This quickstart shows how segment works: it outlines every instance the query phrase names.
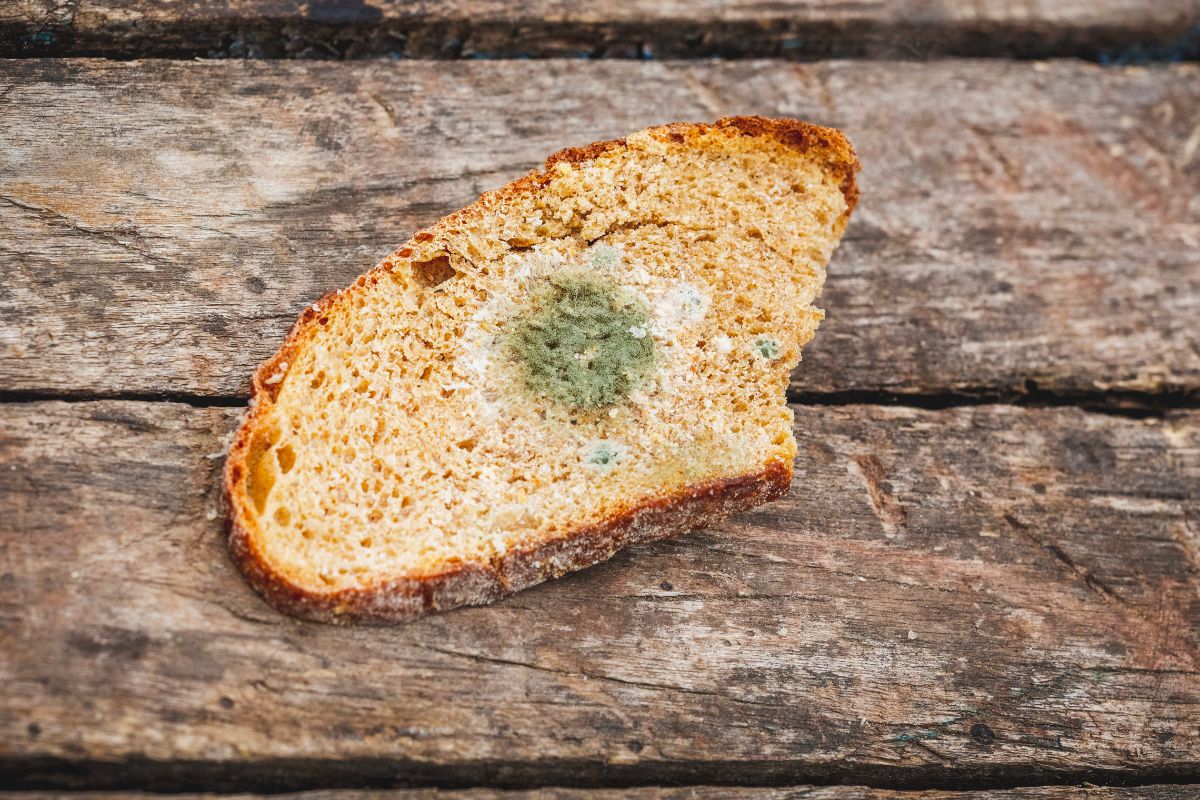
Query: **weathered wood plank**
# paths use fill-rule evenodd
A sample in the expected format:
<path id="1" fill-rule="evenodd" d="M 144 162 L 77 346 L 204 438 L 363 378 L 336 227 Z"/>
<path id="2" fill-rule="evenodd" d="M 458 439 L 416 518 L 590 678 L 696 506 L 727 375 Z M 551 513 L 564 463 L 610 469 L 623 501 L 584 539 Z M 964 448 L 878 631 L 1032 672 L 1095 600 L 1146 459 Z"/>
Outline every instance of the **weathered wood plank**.
<path id="1" fill-rule="evenodd" d="M 291 62 L 129 63 L 24 61 L 0 69 L 0 390 L 54 393 L 181 393 L 240 397 L 254 366 L 276 348 L 299 308 L 329 289 L 346 284 L 419 227 L 524 171 L 554 150 L 672 119 L 713 118 L 729 112 L 800 116 L 844 127 L 861 154 L 863 199 L 832 268 L 824 302 L 830 313 L 793 384 L 800 392 L 1022 390 L 1028 381 L 1057 392 L 1200 391 L 1200 68 L 1106 69 L 1075 63 L 1033 64 L 970 62 L 792 65 L 775 62 L 660 64 L 553 62 L 315 64 Z"/>
<path id="2" fill-rule="evenodd" d="M 356 791 L 352 790 L 324 790 L 271 796 L 280 800 L 363 800 L 368 797 L 383 800 L 624 800 L 724 800 L 735 797 L 751 800 L 1192 800 L 1200 795 L 1200 785 L 1158 785 L 1141 787 L 1035 787 L 1003 790 L 953 791 L 897 791 L 854 786 L 742 787 L 713 786 L 665 787 L 629 787 L 618 789 L 585 789 L 558 787 L 520 790 L 466 789 L 462 790 L 424 789 Z M 149 795 L 135 793 L 87 792 L 52 793 L 46 792 L 0 793 L 0 800 L 117 800 L 122 797 L 145 798 Z M 176 800 L 243 800 L 256 795 L 178 794 Z"/>
<path id="3" fill-rule="evenodd" d="M 562 57 L 703 57 L 780 56 L 792 58 L 865 57 L 911 58 L 941 55 L 1106 58 L 1193 57 L 1200 53 L 1200 12 L 1192 0 L 1031 0 L 1017 4 L 996 0 L 969 3 L 856 0 L 851 2 L 734 0 L 629 0 L 582 4 L 550 0 L 516 4 L 494 0 L 459 0 L 431 3 L 397 0 L 368 3 L 357 0 L 305 3 L 294 0 L 205 0 L 201 2 L 148 3 L 141 0 L 9 0 L 0 11 L 0 53 L 8 55 L 202 56 L 340 58 L 375 56 L 431 58 Z"/>
<path id="4" fill-rule="evenodd" d="M 704 532 L 625 553 L 610 562 L 488 607 L 451 612 L 396 629 L 333 628 L 281 618 L 248 590 L 227 559 L 217 507 L 220 444 L 238 411 L 171 404 L 105 401 L 0 405 L 0 686 L 0 777 L 64 783 L 208 790 L 453 781 L 457 785 L 753 782 L 947 785 L 951 781 L 1180 780 L 1200 770 L 1200 412 L 1138 421 L 1077 410 L 983 406 L 939 411 L 861 406 L 796 409 L 800 454 L 792 497 Z"/>

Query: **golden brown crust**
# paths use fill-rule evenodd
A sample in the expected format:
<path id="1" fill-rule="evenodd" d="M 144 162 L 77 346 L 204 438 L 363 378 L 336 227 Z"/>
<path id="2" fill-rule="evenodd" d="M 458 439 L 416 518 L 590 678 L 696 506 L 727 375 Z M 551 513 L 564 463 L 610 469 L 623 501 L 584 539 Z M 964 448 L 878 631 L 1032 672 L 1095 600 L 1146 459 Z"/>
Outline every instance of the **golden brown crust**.
<path id="1" fill-rule="evenodd" d="M 230 515 L 230 551 L 248 581 L 278 609 L 302 617 L 329 622 L 399 622 L 429 611 L 485 603 L 558 575 L 603 561 L 628 544 L 668 537 L 786 494 L 791 478 L 791 464 L 772 463 L 758 473 L 691 487 L 614 513 L 603 524 L 582 528 L 532 550 L 509 553 L 488 566 L 465 564 L 435 575 L 395 579 L 379 585 L 319 594 L 290 583 L 273 569 L 256 547 L 244 487 L 247 454 L 256 423 L 274 403 L 281 383 L 267 383 L 302 347 L 307 336 L 321 325 L 340 295 L 373 284 L 394 267 L 388 258 L 345 289 L 328 292 L 300 314 L 279 350 L 259 367 L 252 379 L 250 404 L 231 445 L 223 477 Z M 795 120 L 754 117 L 725 117 L 712 124 L 674 123 L 650 129 L 646 133 L 662 141 L 681 142 L 716 130 L 731 135 L 768 136 L 803 153 L 820 153 L 827 169 L 837 177 L 848 207 L 840 223 L 844 226 L 859 196 L 855 178 L 860 165 L 848 140 L 838 131 Z M 393 255 L 407 257 L 416 246 L 431 241 L 440 227 L 460 222 L 488 206 L 523 193 L 536 191 L 550 181 L 556 164 L 587 162 L 627 146 L 627 139 L 614 139 L 559 151 L 548 158 L 544 167 L 481 197 L 476 202 L 417 233 Z"/>
<path id="2" fill-rule="evenodd" d="M 802 153 L 807 153 L 816 150 L 824 154 L 826 165 L 837 178 L 848 206 L 844 216 L 847 220 L 860 198 L 855 176 L 861 167 L 852 145 L 840 131 L 789 118 L 767 118 L 755 116 L 720 117 L 714 124 L 694 123 L 674 123 L 650 129 L 651 135 L 681 143 L 687 139 L 715 130 L 735 131 L 746 136 L 768 136 Z M 593 160 L 606 153 L 626 146 L 627 140 L 623 138 L 602 141 L 583 146 L 568 148 L 552 154 L 545 163 L 543 177 L 559 162 L 580 163 Z"/>
<path id="3" fill-rule="evenodd" d="M 275 572 L 253 545 L 249 532 L 236 523 L 231 532 L 230 547 L 233 558 L 252 585 L 276 608 L 291 615 L 334 624 L 403 622 L 428 612 L 488 603 L 555 577 L 602 562 L 627 546 L 671 537 L 729 515 L 787 495 L 792 476 L 792 464 L 775 461 L 757 473 L 694 486 L 620 510 L 603 523 L 584 527 L 532 548 L 512 551 L 486 565 L 465 563 L 437 574 L 395 579 L 380 585 L 319 594 L 291 584 Z"/>
<path id="4" fill-rule="evenodd" d="M 769 135 L 804 154 L 815 150 L 823 154 L 827 168 L 838 177 L 840 187 L 847 203 L 847 209 L 842 219 L 847 220 L 857 203 L 859 192 L 855 177 L 860 167 L 853 146 L 839 130 L 814 125 L 799 120 L 784 118 L 772 119 L 760 117 L 726 117 L 717 121 L 716 127 L 735 129 L 746 135 L 755 136 Z"/>

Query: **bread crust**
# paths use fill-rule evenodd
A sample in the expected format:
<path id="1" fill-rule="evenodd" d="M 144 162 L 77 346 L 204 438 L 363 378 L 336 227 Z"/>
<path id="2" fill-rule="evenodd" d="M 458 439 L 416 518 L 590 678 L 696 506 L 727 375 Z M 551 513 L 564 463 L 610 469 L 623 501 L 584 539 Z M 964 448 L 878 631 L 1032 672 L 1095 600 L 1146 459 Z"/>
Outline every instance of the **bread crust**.
<path id="1" fill-rule="evenodd" d="M 605 561 L 625 547 L 671 537 L 787 494 L 792 476 L 792 464 L 774 462 L 758 473 L 687 487 L 678 493 L 657 497 L 616 512 L 601 524 L 590 525 L 533 547 L 510 551 L 486 565 L 465 563 L 435 574 L 394 579 L 374 586 L 317 593 L 295 585 L 279 575 L 255 548 L 247 530 L 234 524 L 229 546 L 234 560 L 252 585 L 277 609 L 294 616 L 332 624 L 384 624 L 409 620 L 429 612 L 489 603 L 555 577 Z"/>
<path id="2" fill-rule="evenodd" d="M 787 494 L 792 479 L 792 463 L 771 462 L 758 472 L 692 486 L 615 510 L 603 523 L 586 525 L 531 548 L 510 551 L 487 564 L 463 563 L 435 574 L 399 578 L 364 587 L 315 592 L 293 583 L 274 569 L 257 547 L 252 528 L 256 522 L 243 487 L 251 438 L 274 403 L 281 383 L 267 382 L 299 351 L 341 294 L 371 285 L 393 268 L 390 257 L 361 276 L 350 288 L 328 292 L 299 315 L 278 351 L 259 367 L 252 379 L 250 404 L 234 437 L 224 469 L 224 487 L 228 506 L 230 555 L 251 585 L 279 610 L 298 617 L 335 624 L 404 622 L 429 612 L 488 603 L 557 576 L 604 561 L 626 546 L 670 537 Z M 725 117 L 712 124 L 674 123 L 645 131 L 654 138 L 678 143 L 715 131 L 736 135 L 766 136 L 807 154 L 819 154 L 829 172 L 837 178 L 848 208 L 837 224 L 843 229 L 859 197 L 855 176 L 860 166 L 850 142 L 838 131 L 791 119 Z M 555 164 L 581 164 L 627 146 L 627 139 L 614 139 L 562 150 L 548 157 L 542 170 L 535 170 L 418 232 L 392 256 L 404 257 L 405 251 L 431 240 L 442 226 L 458 223 L 496 203 L 521 194 L 538 191 L 551 180 Z"/>

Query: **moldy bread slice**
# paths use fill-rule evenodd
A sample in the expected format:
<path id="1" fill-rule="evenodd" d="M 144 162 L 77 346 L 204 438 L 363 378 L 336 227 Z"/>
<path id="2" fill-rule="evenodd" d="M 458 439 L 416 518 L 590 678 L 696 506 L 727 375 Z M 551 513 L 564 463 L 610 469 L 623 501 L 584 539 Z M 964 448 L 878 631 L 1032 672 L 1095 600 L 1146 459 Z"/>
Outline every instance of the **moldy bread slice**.
<path id="1" fill-rule="evenodd" d="M 709 124 L 674 124 L 555 154 L 544 167 L 426 228 L 347 289 L 331 293 L 304 311 L 281 348 L 255 375 L 253 401 L 231 448 L 224 478 L 231 506 L 230 551 L 252 584 L 280 609 L 324 621 L 399 621 L 429 611 L 485 602 L 609 557 L 623 546 L 676 534 L 787 493 L 796 451 L 785 394 L 789 374 L 823 315 L 813 304 L 856 199 L 854 151 L 840 132 L 796 121 L 737 116 Z"/>

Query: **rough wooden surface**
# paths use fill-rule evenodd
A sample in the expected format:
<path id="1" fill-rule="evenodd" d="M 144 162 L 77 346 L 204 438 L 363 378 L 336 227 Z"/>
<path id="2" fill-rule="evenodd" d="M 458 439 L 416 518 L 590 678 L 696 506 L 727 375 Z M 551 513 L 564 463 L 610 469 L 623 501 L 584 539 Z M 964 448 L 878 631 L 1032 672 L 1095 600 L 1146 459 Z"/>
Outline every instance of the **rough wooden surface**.
<path id="1" fill-rule="evenodd" d="M 1080 55 L 1093 58 L 1195 57 L 1200 51 L 1200 10 L 1192 0 L 1049 0 L 953 2 L 854 0 L 839 3 L 826 0 L 630 0 L 584 3 L 538 0 L 516 4 L 499 0 L 454 0 L 447 2 L 332 0 L 214 0 L 148 3 L 143 0 L 8 0 L 0 10 L 0 55 L 223 56 L 333 58 L 376 56 L 432 58 L 479 58 L 543 56 L 644 58 L 766 55 L 796 58 L 859 57 L 925 57 L 945 54 L 1035 57 Z"/>
<path id="2" fill-rule="evenodd" d="M 800 454 L 791 498 L 690 537 L 636 549 L 608 563 L 488 607 L 457 611 L 393 629 L 333 628 L 281 618 L 246 588 L 226 557 L 218 508 L 219 452 L 238 410 L 172 404 L 106 401 L 0 404 L 0 686 L 0 781 L 184 789 L 379 786 L 408 781 L 462 785 L 857 782 L 872 785 L 952 785 L 953 781 L 1182 780 L 1200 772 L 1200 412 L 1137 421 L 1077 410 L 986 406 L 932 411 L 867 406 L 797 407 Z"/>
<path id="3" fill-rule="evenodd" d="M 11 61 L 0 66 L 0 375 L 0 390 L 29 392 L 243 396 L 252 367 L 275 349 L 299 309 L 326 290 L 346 284 L 416 229 L 522 172 L 552 151 L 673 119 L 709 119 L 731 112 L 797 116 L 845 128 L 861 155 L 863 198 L 832 269 L 824 303 L 829 315 L 797 375 L 796 392 L 881 391 L 903 393 L 1022 390 L 1028 383 L 1063 393 L 1121 389 L 1146 393 L 1200 390 L 1200 70 L 1194 64 L 1150 69 L 1105 69 L 1078 63 L 939 62 L 928 64 L 830 63 L 813 66 L 767 62 L 636 64 L 627 62 L 331 63 Z"/>
<path id="4" fill-rule="evenodd" d="M 424 789 L 359 791 L 347 790 L 313 791 L 300 794 L 276 795 L 277 800 L 411 800 L 624 800 L 724 800 L 735 797 L 751 800 L 1193 800 L 1200 795 L 1200 785 L 1159 785 L 1127 788 L 1073 787 L 1038 787 L 1003 790 L 953 791 L 895 791 L 854 786 L 758 788 L 701 786 L 669 788 L 656 787 L 611 789 L 578 789 L 557 787 L 523 790 L 468 789 L 464 790 Z M 53 794 L 45 792 L 0 793 L 0 800 L 49 800 L 53 798 L 80 800 L 114 800 L 121 797 L 146 798 L 145 794 L 125 794 L 86 792 Z M 254 795 L 178 794 L 174 800 L 244 800 Z"/>

